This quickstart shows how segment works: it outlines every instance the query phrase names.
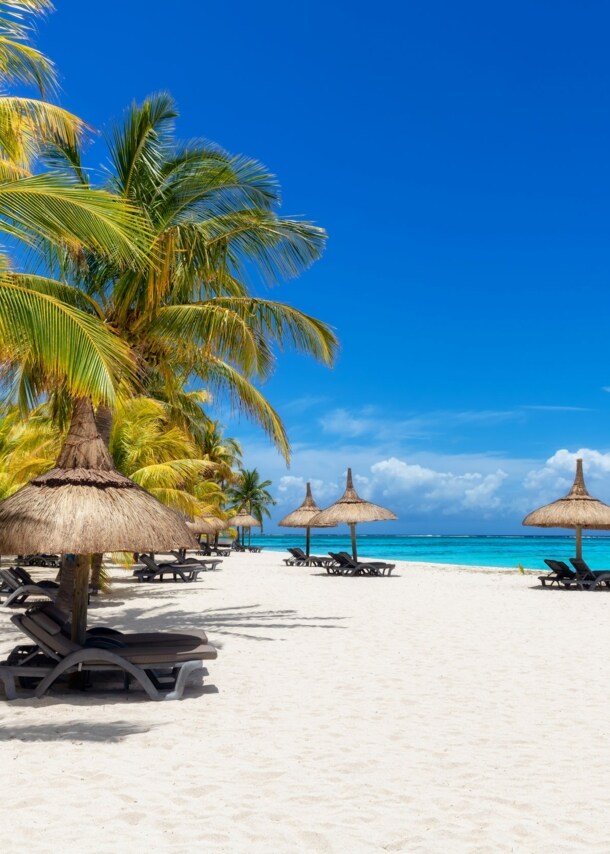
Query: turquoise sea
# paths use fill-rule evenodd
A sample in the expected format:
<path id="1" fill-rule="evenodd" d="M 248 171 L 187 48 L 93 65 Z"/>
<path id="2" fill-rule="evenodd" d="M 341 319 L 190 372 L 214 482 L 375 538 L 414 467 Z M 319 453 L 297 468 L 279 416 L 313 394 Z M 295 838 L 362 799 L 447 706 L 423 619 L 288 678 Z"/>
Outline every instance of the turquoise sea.
<path id="1" fill-rule="evenodd" d="M 544 557 L 565 560 L 574 556 L 574 537 L 568 536 L 379 536 L 358 534 L 358 557 L 433 563 L 516 568 L 520 564 L 529 569 L 548 569 L 544 563 Z M 610 568 L 610 536 L 583 536 L 583 556 L 592 568 Z M 252 543 L 273 551 L 286 552 L 288 547 L 298 546 L 304 548 L 305 539 L 304 532 L 296 531 L 291 535 L 252 535 Z M 312 554 L 325 554 L 329 551 L 352 551 L 349 536 L 312 534 L 311 547 Z"/>

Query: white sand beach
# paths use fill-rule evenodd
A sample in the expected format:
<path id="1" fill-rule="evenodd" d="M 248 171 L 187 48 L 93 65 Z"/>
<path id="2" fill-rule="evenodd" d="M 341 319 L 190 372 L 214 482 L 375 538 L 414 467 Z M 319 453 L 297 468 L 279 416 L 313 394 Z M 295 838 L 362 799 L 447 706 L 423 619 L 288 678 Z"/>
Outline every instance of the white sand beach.
<path id="1" fill-rule="evenodd" d="M 610 730 L 607 724 L 610 686 L 610 594 L 535 589 L 536 575 L 400 564 L 390 578 L 329 577 L 320 570 L 284 567 L 279 553 L 231 555 L 218 573 L 205 573 L 197 584 L 137 584 L 118 570 L 113 592 L 91 605 L 89 623 L 143 630 L 202 627 L 220 653 L 209 665 L 204 687 L 194 685 L 180 702 L 154 703 L 141 694 L 55 693 L 41 701 L 0 701 L 3 851 L 108 854 L 119 852 L 542 852 L 607 852 L 610 797 Z M 5 613 L 0 613 L 0 654 L 23 640 Z"/>

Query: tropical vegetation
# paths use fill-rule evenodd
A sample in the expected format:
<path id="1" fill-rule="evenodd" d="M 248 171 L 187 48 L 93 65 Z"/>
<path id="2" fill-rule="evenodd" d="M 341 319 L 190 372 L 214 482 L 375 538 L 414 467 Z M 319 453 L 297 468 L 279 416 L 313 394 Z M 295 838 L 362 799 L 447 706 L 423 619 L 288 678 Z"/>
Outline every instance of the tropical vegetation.
<path id="1" fill-rule="evenodd" d="M 168 93 L 158 93 L 131 107 L 106 139 L 110 165 L 104 186 L 94 187 L 83 159 L 83 143 L 90 134 L 85 122 L 52 102 L 56 89 L 55 65 L 31 44 L 31 18 L 51 11 L 50 0 L 0 0 L 0 82 L 5 92 L 13 85 L 35 86 L 38 98 L 0 94 L 0 231 L 4 236 L 4 251 L 0 250 L 0 377 L 6 409 L 0 421 L 0 497 L 7 497 L 33 476 L 53 467 L 75 400 L 85 397 L 96 406 L 96 422 L 118 469 L 169 506 L 189 516 L 223 512 L 238 502 L 262 522 L 273 500 L 257 471 L 243 470 L 241 448 L 208 414 L 218 397 L 225 397 L 234 409 L 259 423 L 287 460 L 290 446 L 281 418 L 258 387 L 273 371 L 277 352 L 289 347 L 331 366 L 338 344 L 332 328 L 288 303 L 256 295 L 249 282 L 275 283 L 298 275 L 322 255 L 326 232 L 312 223 L 279 215 L 280 195 L 277 179 L 259 162 L 203 140 L 181 143 L 175 136 L 176 105 Z M 73 582 L 66 574 L 61 585 Z"/>
<path id="2" fill-rule="evenodd" d="M 260 480 L 260 474 L 256 468 L 249 470 L 241 468 L 228 492 L 229 499 L 232 504 L 232 510 L 238 513 L 242 511 L 251 515 L 259 522 L 262 531 L 265 517 L 269 518 L 271 514 L 269 508 L 277 503 L 267 488 L 272 485 L 270 480 Z M 251 529 L 249 529 L 249 538 L 251 535 Z"/>

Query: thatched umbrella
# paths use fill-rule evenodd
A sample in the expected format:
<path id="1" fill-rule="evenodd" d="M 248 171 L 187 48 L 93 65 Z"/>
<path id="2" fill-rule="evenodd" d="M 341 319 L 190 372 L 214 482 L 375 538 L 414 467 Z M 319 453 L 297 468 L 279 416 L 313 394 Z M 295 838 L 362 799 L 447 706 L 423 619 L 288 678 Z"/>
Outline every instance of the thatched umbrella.
<path id="1" fill-rule="evenodd" d="M 237 527 L 242 526 L 242 545 L 244 541 L 244 528 L 261 527 L 261 523 L 254 517 L 248 513 L 244 512 L 243 507 L 238 514 L 228 520 L 225 526 Z"/>
<path id="2" fill-rule="evenodd" d="M 356 524 L 362 522 L 396 520 L 396 515 L 389 510 L 373 503 L 360 498 L 353 487 L 351 468 L 348 468 L 346 489 L 343 495 L 337 502 L 313 517 L 311 524 L 315 526 L 324 525 L 329 523 L 333 524 L 346 523 L 350 526 L 353 559 L 357 561 Z"/>
<path id="3" fill-rule="evenodd" d="M 213 515 L 207 515 L 202 517 L 215 531 L 219 531 L 224 530 L 227 526 L 227 521 Z"/>
<path id="4" fill-rule="evenodd" d="M 574 528 L 576 532 L 576 558 L 582 558 L 582 528 L 603 530 L 610 529 L 610 506 L 590 496 L 585 486 L 583 474 L 582 459 L 576 459 L 576 474 L 573 486 L 567 495 L 528 514 L 523 521 L 522 525 L 529 526 L 556 528 Z"/>
<path id="5" fill-rule="evenodd" d="M 228 525 L 226 522 L 210 514 L 196 517 L 191 521 L 186 522 L 188 529 L 200 539 L 201 535 L 211 536 L 215 536 Z"/>
<path id="6" fill-rule="evenodd" d="M 54 469 L 36 478 L 17 492 L 0 503 L 0 553 L 59 552 L 76 555 L 75 566 L 72 630 L 74 640 L 82 642 L 85 635 L 90 554 L 112 551 L 147 552 L 194 546 L 196 541 L 180 517 L 131 480 L 117 472 L 109 452 L 97 431 L 92 406 L 89 400 L 81 399 L 75 403 L 71 425 Z"/>
<path id="7" fill-rule="evenodd" d="M 193 518 L 193 521 L 187 521 L 186 524 L 187 528 L 194 534 L 198 536 L 203 535 L 212 535 L 216 533 L 216 531 L 220 529 L 211 524 L 206 517 L 201 516 Z"/>
<path id="8" fill-rule="evenodd" d="M 278 525 L 283 527 L 306 528 L 306 555 L 309 556 L 310 552 L 310 535 L 311 527 L 335 527 L 337 523 L 332 522 L 312 525 L 313 517 L 320 513 L 320 509 L 313 498 L 310 483 L 307 481 L 306 490 L 306 496 L 303 502 L 297 509 L 290 513 L 281 520 Z"/>

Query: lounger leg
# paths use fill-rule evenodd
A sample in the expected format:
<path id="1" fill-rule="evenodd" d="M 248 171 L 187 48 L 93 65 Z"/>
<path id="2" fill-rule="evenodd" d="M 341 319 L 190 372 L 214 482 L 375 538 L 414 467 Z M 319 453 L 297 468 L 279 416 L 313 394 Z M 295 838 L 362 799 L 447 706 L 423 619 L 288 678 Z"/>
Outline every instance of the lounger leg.
<path id="1" fill-rule="evenodd" d="M 9 667 L 0 667 L 0 679 L 4 683 L 4 687 L 7 700 L 12 700 L 17 699 L 18 695 L 17 693 L 14 675 Z"/>
<path id="2" fill-rule="evenodd" d="M 179 665 L 180 669 L 173 690 L 168 692 L 157 689 L 144 669 L 107 650 L 90 648 L 75 652 L 65 658 L 40 682 L 35 691 L 36 698 L 41 698 L 57 679 L 64 673 L 82 663 L 86 671 L 88 662 L 97 663 L 107 662 L 129 674 L 139 683 L 150 698 L 154 700 L 179 699 L 182 695 L 187 678 L 190 673 L 203 666 L 200 661 L 189 661 Z"/>

